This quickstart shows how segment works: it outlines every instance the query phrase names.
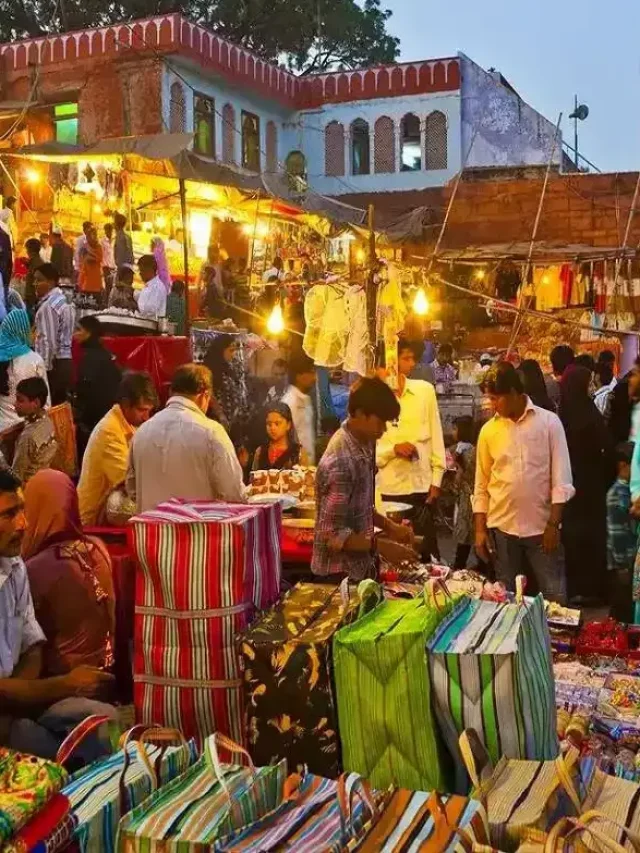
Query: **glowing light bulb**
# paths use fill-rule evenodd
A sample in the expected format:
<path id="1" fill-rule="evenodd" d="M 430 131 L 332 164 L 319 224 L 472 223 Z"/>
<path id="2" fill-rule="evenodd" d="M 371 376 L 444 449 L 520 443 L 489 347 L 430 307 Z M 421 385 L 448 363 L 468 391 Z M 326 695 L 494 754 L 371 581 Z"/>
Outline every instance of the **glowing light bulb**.
<path id="1" fill-rule="evenodd" d="M 267 321 L 267 329 L 270 334 L 277 335 L 281 334 L 284 330 L 285 327 L 282 309 L 280 304 L 276 304 L 273 309 Z"/>
<path id="2" fill-rule="evenodd" d="M 41 179 L 41 173 L 34 169 L 27 169 L 25 173 L 26 180 L 30 183 L 35 184 L 39 183 Z"/>
<path id="3" fill-rule="evenodd" d="M 158 215 L 155 220 L 155 226 L 157 230 L 165 230 L 167 223 L 166 217 L 162 215 Z"/>
<path id="4" fill-rule="evenodd" d="M 475 277 L 477 281 L 482 281 L 486 278 L 485 277 L 486 274 L 484 269 L 477 269 L 475 273 Z"/>
<path id="5" fill-rule="evenodd" d="M 415 296 L 413 303 L 413 311 L 416 315 L 423 316 L 429 313 L 429 303 L 427 297 L 423 288 L 419 288 Z"/>
<path id="6" fill-rule="evenodd" d="M 365 259 L 365 253 L 364 249 L 360 248 L 359 248 L 356 253 L 356 259 L 357 263 L 361 265 L 364 263 Z"/>
<path id="7" fill-rule="evenodd" d="M 98 215 L 102 213 L 102 207 L 100 204 L 96 203 L 95 205 L 94 203 L 93 209 L 94 213 L 98 214 Z"/>

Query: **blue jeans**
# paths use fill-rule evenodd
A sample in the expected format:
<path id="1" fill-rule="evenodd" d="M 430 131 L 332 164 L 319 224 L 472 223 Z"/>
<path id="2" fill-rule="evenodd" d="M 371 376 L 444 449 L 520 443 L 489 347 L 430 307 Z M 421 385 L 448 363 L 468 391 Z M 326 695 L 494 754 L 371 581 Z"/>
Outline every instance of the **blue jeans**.
<path id="1" fill-rule="evenodd" d="M 8 746 L 12 749 L 54 761 L 58 750 L 64 740 L 78 724 L 91 715 L 105 715 L 113 719 L 117 718 L 116 709 L 111 705 L 88 699 L 76 697 L 60 701 L 49 708 L 35 721 L 28 718 L 14 719 L 11 723 Z M 111 753 L 109 741 L 100 737 L 99 730 L 90 734 L 73 753 L 74 767 L 88 764 Z"/>
<path id="2" fill-rule="evenodd" d="M 549 555 L 542 550 L 542 535 L 521 538 L 493 529 L 491 533 L 494 539 L 496 554 L 496 579 L 502 582 L 510 590 L 514 589 L 516 575 L 533 576 L 546 600 L 564 604 L 566 599 L 566 582 L 563 551 L 561 547 Z"/>

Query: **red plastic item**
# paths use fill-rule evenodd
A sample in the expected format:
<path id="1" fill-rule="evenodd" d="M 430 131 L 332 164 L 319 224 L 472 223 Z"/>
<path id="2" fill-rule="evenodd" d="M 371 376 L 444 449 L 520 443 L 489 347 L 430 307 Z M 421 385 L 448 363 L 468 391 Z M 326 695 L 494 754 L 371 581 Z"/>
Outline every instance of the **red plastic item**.
<path id="1" fill-rule="evenodd" d="M 596 654 L 614 657 L 621 655 L 626 656 L 629 651 L 629 641 L 628 632 L 625 626 L 613 619 L 608 619 L 603 622 L 592 622 L 585 625 L 580 633 L 576 646 L 576 654 L 581 655 Z"/>
<path id="2" fill-rule="evenodd" d="M 170 382 L 177 368 L 184 364 L 189 363 L 192 359 L 190 339 L 186 337 L 158 336 L 121 336 L 101 338 L 103 345 L 113 353 L 119 366 L 124 370 L 141 371 L 149 372 L 157 389 L 162 405 L 168 399 Z M 80 354 L 79 345 L 74 342 L 72 353 L 74 365 L 79 364 Z"/>

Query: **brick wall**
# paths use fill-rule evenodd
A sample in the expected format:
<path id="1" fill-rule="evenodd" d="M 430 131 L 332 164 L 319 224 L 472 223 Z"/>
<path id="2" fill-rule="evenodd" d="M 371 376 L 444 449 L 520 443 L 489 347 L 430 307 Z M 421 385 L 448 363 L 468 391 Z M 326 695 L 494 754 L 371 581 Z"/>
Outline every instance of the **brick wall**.
<path id="1" fill-rule="evenodd" d="M 538 240 L 608 247 L 620 246 L 622 242 L 639 173 L 591 174 L 555 174 L 550 175 L 538 232 Z M 510 173 L 502 169 L 499 177 L 480 171 L 468 173 L 460 184 L 452 209 L 443 246 L 452 248 L 530 239 L 543 186 L 544 170 L 528 172 L 524 177 L 521 169 Z M 430 209 L 428 220 L 433 223 L 428 233 L 437 236 L 439 223 L 443 220 L 452 189 L 451 184 L 443 188 L 419 192 L 340 196 L 342 201 L 362 208 L 374 203 L 378 222 L 381 226 L 422 205 Z M 632 222 L 628 246 L 640 246 L 640 201 Z"/>
<path id="2" fill-rule="evenodd" d="M 161 85 L 161 64 L 154 59 L 136 58 L 117 61 L 78 61 L 64 65 L 57 65 L 42 73 L 38 82 L 37 99 L 40 103 L 78 100 L 79 105 L 79 125 L 80 141 L 89 144 L 101 139 L 126 135 L 142 135 L 162 132 Z M 32 84 L 31 72 L 20 76 L 5 76 L 1 86 L 2 100 L 27 100 Z M 43 136 L 43 112 L 37 109 L 28 115 L 29 128 L 39 143 L 53 134 L 53 126 L 49 123 L 49 136 Z"/>

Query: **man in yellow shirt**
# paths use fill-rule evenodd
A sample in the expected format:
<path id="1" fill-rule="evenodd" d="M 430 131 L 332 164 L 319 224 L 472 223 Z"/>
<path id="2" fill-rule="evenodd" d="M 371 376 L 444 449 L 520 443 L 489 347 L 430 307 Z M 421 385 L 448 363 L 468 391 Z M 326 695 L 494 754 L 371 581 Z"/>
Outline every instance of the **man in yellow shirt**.
<path id="1" fill-rule="evenodd" d="M 142 372 L 129 372 L 124 375 L 119 389 L 118 402 L 98 423 L 91 434 L 83 460 L 78 492 L 81 519 L 83 526 L 93 526 L 104 523 L 104 513 L 108 497 L 113 490 L 124 483 L 128 464 L 129 446 L 137 428 L 149 419 L 158 402 L 155 388 L 149 374 Z"/>

